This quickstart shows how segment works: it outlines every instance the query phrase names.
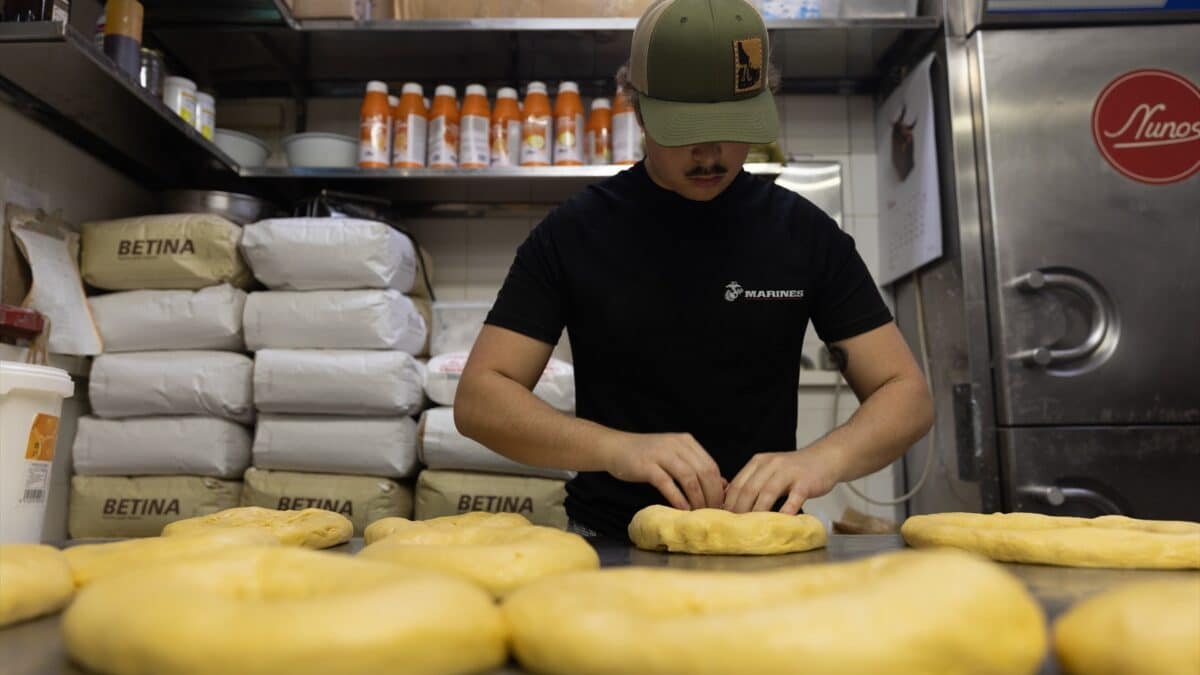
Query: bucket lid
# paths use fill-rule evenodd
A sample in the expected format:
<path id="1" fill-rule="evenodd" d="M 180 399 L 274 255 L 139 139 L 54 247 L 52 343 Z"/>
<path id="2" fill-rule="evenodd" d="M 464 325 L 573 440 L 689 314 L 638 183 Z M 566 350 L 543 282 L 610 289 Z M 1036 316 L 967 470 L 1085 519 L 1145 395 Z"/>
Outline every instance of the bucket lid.
<path id="1" fill-rule="evenodd" d="M 74 384 L 66 371 L 58 368 L 27 364 L 11 361 L 0 361 L 0 396 L 5 396 L 16 390 L 24 390 L 48 392 L 67 398 L 74 394 Z"/>

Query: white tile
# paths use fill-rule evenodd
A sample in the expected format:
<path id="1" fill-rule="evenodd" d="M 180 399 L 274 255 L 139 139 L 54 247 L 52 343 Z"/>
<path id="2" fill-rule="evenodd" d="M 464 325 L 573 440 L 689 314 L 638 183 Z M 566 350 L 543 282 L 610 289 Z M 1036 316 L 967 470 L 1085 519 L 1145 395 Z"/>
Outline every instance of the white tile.
<path id="1" fill-rule="evenodd" d="M 849 177 L 848 182 L 854 187 L 850 202 L 846 206 L 846 213 L 857 216 L 878 216 L 879 212 L 878 185 L 878 156 L 870 152 L 857 152 L 851 154 L 849 158 Z"/>
<path id="2" fill-rule="evenodd" d="M 856 248 L 874 279 L 879 282 L 880 261 L 879 234 L 879 221 L 878 217 L 860 216 L 854 216 L 853 220 L 855 224 L 854 235 Z"/>
<path id="3" fill-rule="evenodd" d="M 846 154 L 850 151 L 848 121 L 848 97 L 819 95 L 789 95 L 785 104 L 786 115 L 784 127 L 787 153 L 793 155 Z"/>
<path id="4" fill-rule="evenodd" d="M 474 302 L 483 302 L 494 303 L 502 283 L 470 283 L 464 286 L 464 300 Z"/>
<path id="5" fill-rule="evenodd" d="M 529 235 L 529 222 L 527 217 L 499 218 L 473 219 L 467 226 L 466 263 L 466 281 L 469 287 L 477 289 L 473 293 L 486 292 L 478 289 L 499 288 L 511 267 L 517 248 Z"/>
<path id="6" fill-rule="evenodd" d="M 410 228 L 420 245 L 430 253 L 433 259 L 433 282 L 436 288 L 447 285 L 464 286 L 467 281 L 467 231 L 469 220 L 438 218 L 423 219 L 406 221 L 405 225 Z"/>
<path id="7" fill-rule="evenodd" d="M 307 121 L 306 131 L 313 132 L 325 132 L 342 134 L 357 138 L 358 133 L 361 99 L 357 98 L 316 98 L 308 100 Z"/>
<path id="8" fill-rule="evenodd" d="M 876 143 L 875 112 L 874 99 L 870 96 L 850 96 L 849 101 L 849 116 L 851 152 L 877 153 Z"/>
<path id="9" fill-rule="evenodd" d="M 438 301 L 443 302 L 460 302 L 468 300 L 467 285 L 464 283 L 434 283 L 434 290 Z"/>

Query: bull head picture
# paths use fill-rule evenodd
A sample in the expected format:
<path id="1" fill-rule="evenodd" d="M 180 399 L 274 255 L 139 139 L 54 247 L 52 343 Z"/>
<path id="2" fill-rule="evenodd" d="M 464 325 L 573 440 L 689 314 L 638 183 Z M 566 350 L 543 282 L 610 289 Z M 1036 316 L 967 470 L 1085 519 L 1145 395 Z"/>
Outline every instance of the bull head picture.
<path id="1" fill-rule="evenodd" d="M 915 116 L 911 122 L 906 123 L 904 119 L 907 113 L 907 106 L 905 105 L 900 112 L 900 116 L 892 123 L 892 140 L 891 159 L 899 181 L 903 183 L 915 168 L 915 154 L 914 131 L 917 121 Z"/>

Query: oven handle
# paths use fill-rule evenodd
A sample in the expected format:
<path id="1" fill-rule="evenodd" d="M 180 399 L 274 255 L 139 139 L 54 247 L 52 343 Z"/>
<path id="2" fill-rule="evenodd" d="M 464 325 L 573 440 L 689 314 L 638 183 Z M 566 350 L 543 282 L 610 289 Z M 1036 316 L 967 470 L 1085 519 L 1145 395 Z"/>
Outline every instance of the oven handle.
<path id="1" fill-rule="evenodd" d="M 1112 319 L 1108 305 L 1102 293 L 1094 284 L 1083 278 L 1069 273 L 1035 270 L 1013 280 L 1015 287 L 1022 292 L 1036 293 L 1055 288 L 1069 290 L 1087 299 L 1093 309 L 1092 324 L 1087 337 L 1081 344 L 1072 347 L 1057 349 L 1051 347 L 1041 346 L 1019 352 L 1013 357 L 1029 366 L 1044 367 L 1085 358 L 1100 348 L 1112 326 Z"/>
<path id="2" fill-rule="evenodd" d="M 1019 492 L 1051 506 L 1056 507 L 1064 505 L 1068 500 L 1088 504 L 1105 515 L 1124 515 L 1121 509 L 1113 500 L 1097 491 L 1088 488 L 1032 485 L 1021 488 Z"/>

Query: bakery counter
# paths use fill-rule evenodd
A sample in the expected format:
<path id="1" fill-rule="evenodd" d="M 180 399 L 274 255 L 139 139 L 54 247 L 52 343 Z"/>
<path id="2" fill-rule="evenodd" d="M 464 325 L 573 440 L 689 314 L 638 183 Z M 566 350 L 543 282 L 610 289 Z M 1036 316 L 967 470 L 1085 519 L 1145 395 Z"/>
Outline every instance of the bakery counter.
<path id="1" fill-rule="evenodd" d="M 640 551 L 624 543 L 601 538 L 592 540 L 604 567 L 636 566 L 738 571 L 755 571 L 798 565 L 847 561 L 903 548 L 905 544 L 899 535 L 832 535 L 827 548 L 800 554 L 757 557 L 733 556 L 691 556 Z M 1007 569 L 1022 579 L 1052 620 L 1074 603 L 1097 593 L 1128 582 L 1173 577 L 1188 577 L 1196 572 L 1177 572 L 1067 568 L 1032 565 L 1004 565 Z M 59 615 L 0 629 L 0 662 L 6 675 L 82 675 L 86 672 L 70 663 L 65 654 L 59 630 Z M 332 551 L 351 554 L 362 548 L 362 540 L 355 540 Z M 1038 675 L 1051 675 L 1059 672 L 1051 658 L 1047 658 Z M 496 671 L 490 675 L 520 675 L 523 671 L 514 667 Z"/>

